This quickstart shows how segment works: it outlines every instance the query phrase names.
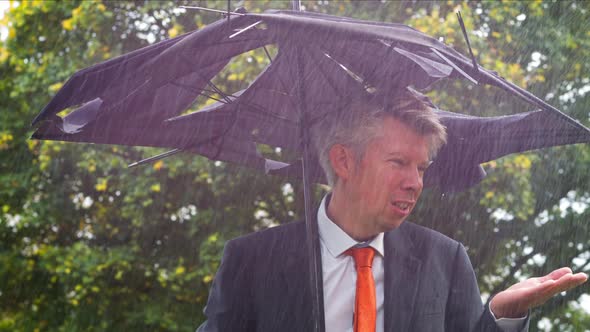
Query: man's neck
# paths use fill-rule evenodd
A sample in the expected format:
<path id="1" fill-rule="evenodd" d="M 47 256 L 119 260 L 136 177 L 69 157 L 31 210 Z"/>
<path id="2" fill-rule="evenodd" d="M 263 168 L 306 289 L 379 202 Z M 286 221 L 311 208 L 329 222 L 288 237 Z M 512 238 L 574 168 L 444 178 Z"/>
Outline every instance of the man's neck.
<path id="1" fill-rule="evenodd" d="M 374 238 L 378 233 L 373 232 L 366 230 L 362 221 L 358 210 L 349 202 L 345 198 L 345 194 L 335 191 L 330 194 L 330 198 L 327 204 L 326 213 L 331 220 L 347 234 L 353 239 L 359 242 L 363 242 Z"/>

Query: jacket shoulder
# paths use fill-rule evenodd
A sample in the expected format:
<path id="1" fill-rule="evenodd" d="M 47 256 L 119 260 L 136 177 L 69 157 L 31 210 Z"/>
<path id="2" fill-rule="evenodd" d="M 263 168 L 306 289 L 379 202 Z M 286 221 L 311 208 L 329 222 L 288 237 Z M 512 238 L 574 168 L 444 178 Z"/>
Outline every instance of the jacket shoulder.
<path id="1" fill-rule="evenodd" d="M 437 231 L 411 222 L 405 221 L 400 228 L 403 229 L 404 235 L 411 239 L 415 247 L 420 249 L 423 252 L 438 252 L 442 254 L 445 253 L 449 254 L 452 253 L 456 253 L 458 247 L 462 246 L 461 243 Z"/>
<path id="2" fill-rule="evenodd" d="M 305 226 L 304 222 L 300 221 L 296 221 L 269 228 L 244 235 L 233 239 L 229 241 L 239 245 L 246 244 L 254 243 L 265 242 L 276 239 L 284 239 L 291 238 L 297 235 L 303 234 L 305 231 Z"/>
<path id="3" fill-rule="evenodd" d="M 226 245 L 226 250 L 240 251 L 242 255 L 251 255 L 259 257 L 267 255 L 270 253 L 278 253 L 291 251 L 295 248 L 305 246 L 305 224 L 301 221 L 296 221 L 269 228 L 259 231 L 241 236 L 228 241 Z"/>

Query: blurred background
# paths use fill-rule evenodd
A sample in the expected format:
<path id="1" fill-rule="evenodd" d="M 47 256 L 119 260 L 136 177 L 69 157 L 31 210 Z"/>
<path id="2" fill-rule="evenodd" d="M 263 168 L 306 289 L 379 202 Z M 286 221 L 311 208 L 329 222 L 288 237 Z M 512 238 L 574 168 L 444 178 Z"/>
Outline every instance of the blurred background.
<path id="1" fill-rule="evenodd" d="M 243 168 L 188 154 L 179 155 L 128 170 L 127 164 L 164 151 L 155 149 L 28 140 L 32 132 L 30 122 L 74 71 L 147 45 L 198 29 L 222 17 L 216 14 L 179 9 L 184 4 L 226 10 L 227 1 L 0 1 L 0 331 L 193 331 L 204 319 L 202 312 L 226 240 L 264 228 L 300 219 L 303 214 L 302 187 L 298 180 L 268 176 Z M 448 196 L 429 189 L 410 220 L 440 231 L 466 244 L 478 277 L 483 299 L 524 278 L 543 274 L 562 266 L 570 266 L 576 271 L 590 272 L 590 145 L 575 145 L 510 156 L 484 165 L 489 177 L 468 192 Z M 469 55 L 455 12 L 461 10 L 471 43 L 480 64 L 525 88 L 589 127 L 590 121 L 590 2 L 566 1 L 457 1 L 424 2 L 412 1 L 313 1 L 302 1 L 303 10 L 377 21 L 405 23 L 438 39 Z M 464 80 L 439 82 L 427 93 L 441 109 L 480 116 L 504 115 L 533 110 L 499 90 L 476 86 Z M 590 331 L 590 286 L 586 285 L 558 296 L 532 313 L 531 331 Z M 230 92 L 244 88 L 267 64 L 266 54 L 256 51 L 235 58 L 214 82 Z M 290 1 L 243 1 L 232 1 L 232 9 L 241 6 L 251 12 L 291 8 Z M 261 153 L 283 161 L 296 157 L 273 147 L 260 146 Z M 316 202 L 327 188 L 316 187 Z M 196 100 L 195 110 L 205 105 L 207 100 Z"/>

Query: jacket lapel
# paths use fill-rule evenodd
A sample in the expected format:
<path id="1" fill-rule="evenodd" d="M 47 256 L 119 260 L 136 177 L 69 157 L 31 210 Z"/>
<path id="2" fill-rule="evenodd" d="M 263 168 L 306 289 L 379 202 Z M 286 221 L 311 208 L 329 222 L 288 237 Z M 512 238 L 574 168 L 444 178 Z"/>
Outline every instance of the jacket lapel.
<path id="1" fill-rule="evenodd" d="M 384 261 L 385 278 L 384 319 L 384 331 L 408 331 L 410 327 L 410 323 L 413 315 L 417 292 L 419 284 L 422 265 L 422 260 L 416 255 L 413 240 L 406 230 L 403 224 L 399 228 L 385 234 L 384 239 L 384 250 L 385 254 Z"/>

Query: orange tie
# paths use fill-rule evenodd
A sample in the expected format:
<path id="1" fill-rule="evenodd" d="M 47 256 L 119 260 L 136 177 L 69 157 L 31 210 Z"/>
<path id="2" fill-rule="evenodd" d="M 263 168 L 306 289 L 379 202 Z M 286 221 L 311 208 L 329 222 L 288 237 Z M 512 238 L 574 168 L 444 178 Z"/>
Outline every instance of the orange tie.
<path id="1" fill-rule="evenodd" d="M 355 263 L 357 274 L 354 323 L 354 332 L 375 332 L 376 324 L 376 303 L 375 286 L 372 271 L 371 269 L 374 255 L 374 249 L 370 247 L 365 247 L 361 248 L 352 248 L 347 251 L 349 255 L 353 256 Z"/>

